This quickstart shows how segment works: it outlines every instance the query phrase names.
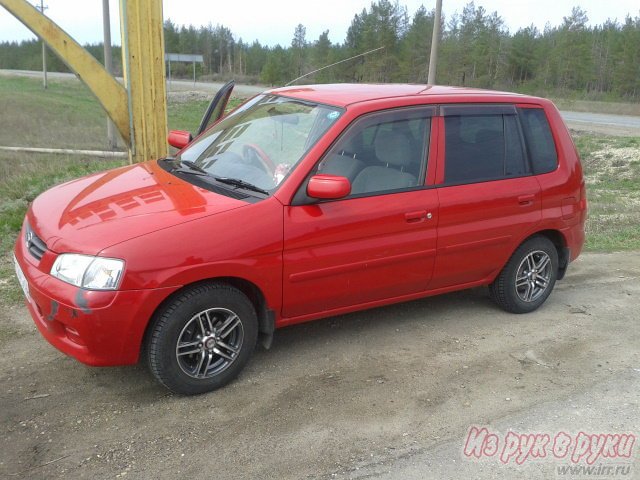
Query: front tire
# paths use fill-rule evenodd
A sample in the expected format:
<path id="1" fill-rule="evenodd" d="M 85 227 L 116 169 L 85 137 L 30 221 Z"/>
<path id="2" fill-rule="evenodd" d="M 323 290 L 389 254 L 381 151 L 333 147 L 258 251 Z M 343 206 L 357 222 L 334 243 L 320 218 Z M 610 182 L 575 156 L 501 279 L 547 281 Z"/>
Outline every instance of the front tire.
<path id="1" fill-rule="evenodd" d="M 157 312 L 150 333 L 148 345 L 148 357 L 150 369 L 157 380 L 173 392 L 186 395 L 205 393 L 224 386 L 236 377 L 246 364 L 255 348 L 258 335 L 258 324 L 255 309 L 249 299 L 238 289 L 224 284 L 206 283 L 188 288 L 180 293 Z"/>
<path id="2" fill-rule="evenodd" d="M 490 286 L 490 293 L 493 300 L 503 309 L 512 313 L 527 313 L 535 310 L 541 306 L 552 292 L 557 278 L 558 268 L 558 253 L 556 247 L 548 238 L 541 236 L 534 236 L 519 246 L 495 280 Z"/>

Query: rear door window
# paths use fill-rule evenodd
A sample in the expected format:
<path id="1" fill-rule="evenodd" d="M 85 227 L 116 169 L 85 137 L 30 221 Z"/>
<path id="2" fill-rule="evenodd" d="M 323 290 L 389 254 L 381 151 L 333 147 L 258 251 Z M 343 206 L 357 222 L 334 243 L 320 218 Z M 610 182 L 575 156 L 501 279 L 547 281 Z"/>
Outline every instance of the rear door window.
<path id="1" fill-rule="evenodd" d="M 529 157 L 535 174 L 547 173 L 555 170 L 558 162 L 556 148 L 549 124 L 543 109 L 541 108 L 522 108 L 517 110 L 521 121 L 522 128 L 526 141 Z"/>
<path id="2" fill-rule="evenodd" d="M 442 111 L 445 118 L 445 183 L 450 184 L 467 183 L 517 177 L 529 174 L 526 158 L 515 108 L 511 106 L 471 105 L 467 106 L 443 106 Z"/>

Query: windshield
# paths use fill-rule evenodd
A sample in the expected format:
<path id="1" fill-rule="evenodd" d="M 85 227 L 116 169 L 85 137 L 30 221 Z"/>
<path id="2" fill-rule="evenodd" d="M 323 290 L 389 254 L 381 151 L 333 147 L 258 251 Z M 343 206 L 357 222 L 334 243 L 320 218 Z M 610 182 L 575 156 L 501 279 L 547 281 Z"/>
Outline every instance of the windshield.
<path id="1" fill-rule="evenodd" d="M 179 155 L 176 160 L 193 164 L 210 175 L 219 179 L 241 181 L 267 191 L 274 190 L 314 144 L 339 117 L 342 113 L 342 109 L 273 95 L 259 95 L 240 107 L 207 131 Z"/>

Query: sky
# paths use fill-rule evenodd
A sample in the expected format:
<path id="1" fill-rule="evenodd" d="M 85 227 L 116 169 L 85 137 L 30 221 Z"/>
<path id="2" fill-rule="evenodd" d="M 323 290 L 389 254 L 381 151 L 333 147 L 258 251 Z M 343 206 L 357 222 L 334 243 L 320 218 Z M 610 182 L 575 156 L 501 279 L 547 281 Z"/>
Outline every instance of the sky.
<path id="1" fill-rule="evenodd" d="M 314 41 L 325 30 L 329 30 L 329 37 L 333 43 L 343 43 L 348 28 L 355 14 L 370 6 L 371 0 L 324 0 L 320 2 L 300 0 L 243 0 L 223 1 L 201 0 L 163 0 L 164 17 L 180 25 L 222 24 L 231 30 L 237 38 L 249 43 L 256 39 L 266 45 L 290 45 L 296 25 L 302 23 L 306 28 L 307 41 Z M 635 0 L 476 0 L 476 6 L 482 5 L 488 12 L 497 11 L 511 32 L 534 23 L 542 31 L 547 22 L 554 26 L 560 25 L 563 17 L 569 15 L 573 6 L 577 5 L 586 10 L 591 24 L 600 24 L 611 18 L 622 22 L 628 13 L 633 17 L 640 15 L 640 3 Z M 80 43 L 98 43 L 102 41 L 102 0 L 45 0 L 46 14 Z M 2 7 L 0 7 L 0 41 L 18 41 L 35 37 L 32 33 Z M 110 0 L 113 44 L 119 44 L 119 0 Z M 423 4 L 429 10 L 435 8 L 435 0 L 400 0 L 399 4 L 407 6 L 410 17 Z M 468 0 L 443 0 L 443 12 L 447 19 L 456 11 L 460 13 Z"/>

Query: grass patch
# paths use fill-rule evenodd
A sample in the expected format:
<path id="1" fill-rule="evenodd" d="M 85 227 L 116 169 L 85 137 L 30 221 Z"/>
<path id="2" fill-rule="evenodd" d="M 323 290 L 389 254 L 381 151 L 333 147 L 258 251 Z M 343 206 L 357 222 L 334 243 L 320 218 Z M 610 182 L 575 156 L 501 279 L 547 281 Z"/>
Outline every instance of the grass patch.
<path id="1" fill-rule="evenodd" d="M 589 206 L 589 214 L 586 225 L 586 240 L 585 249 L 592 251 L 610 251 L 640 249 L 640 137 L 619 137 L 574 133 L 574 139 L 581 156 L 586 183 Z"/>
<path id="2" fill-rule="evenodd" d="M 181 130 L 185 130 L 194 133 L 196 132 L 202 119 L 204 113 L 210 102 L 207 100 L 192 100 L 192 101 L 176 103 L 167 108 L 171 111 L 169 115 L 171 119 L 170 124 L 171 125 L 170 129 Z"/>
<path id="3" fill-rule="evenodd" d="M 4 346 L 7 343 L 18 338 L 23 336 L 25 333 L 24 331 L 11 324 L 0 323 L 0 347 Z"/>
<path id="4" fill-rule="evenodd" d="M 91 92 L 83 83 L 66 79 L 50 81 L 48 89 L 44 90 L 39 79 L 22 77 L 0 76 L 0 108 L 2 123 L 0 130 L 0 145 L 50 148 L 107 149 L 106 129 L 107 115 Z M 180 100 L 173 101 L 170 95 L 168 104 L 168 119 L 169 129 L 196 131 L 212 96 L 200 94 L 186 101 Z M 233 97 L 229 102 L 228 109 L 235 108 L 242 101 Z M 124 151 L 124 143 L 120 142 L 120 147 Z"/>
<path id="5" fill-rule="evenodd" d="M 550 97 L 559 109 L 563 110 L 580 112 L 638 116 L 640 115 L 640 104 L 620 101 L 598 101 L 578 99 L 559 98 L 551 96 Z"/>
<path id="6" fill-rule="evenodd" d="M 195 134 L 198 129 L 203 116 L 212 99 L 196 99 L 185 101 L 176 101 L 172 102 L 170 97 L 168 108 L 168 116 L 169 128 L 173 130 L 184 130 L 189 131 Z M 243 99 L 231 98 L 228 103 L 226 111 L 230 111 L 242 103 Z"/>
<path id="7" fill-rule="evenodd" d="M 48 90 L 44 90 L 37 79 L 2 76 L 0 80 L 0 109 L 3 119 L 0 131 L 0 145 L 57 148 L 104 149 L 108 146 L 105 133 L 107 117 L 99 104 L 88 89 L 80 82 L 50 81 Z"/>
<path id="8" fill-rule="evenodd" d="M 55 185 L 96 172 L 116 167 L 125 163 L 121 160 L 112 160 L 88 159 L 76 156 L 42 155 L 36 156 L 24 153 L 2 152 L 0 156 L 0 304 L 11 304 L 22 300 L 22 293 L 13 272 L 12 251 L 28 205 L 39 193 Z"/>

